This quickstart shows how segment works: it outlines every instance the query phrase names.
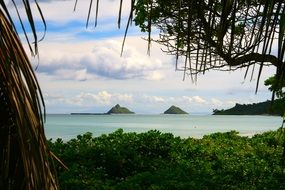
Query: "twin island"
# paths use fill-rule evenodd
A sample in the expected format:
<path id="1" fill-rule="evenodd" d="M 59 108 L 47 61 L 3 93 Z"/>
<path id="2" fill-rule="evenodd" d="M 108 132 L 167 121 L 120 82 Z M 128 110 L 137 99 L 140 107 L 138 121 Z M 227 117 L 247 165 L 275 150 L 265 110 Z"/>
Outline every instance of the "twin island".
<path id="1" fill-rule="evenodd" d="M 280 99 L 276 99 L 278 100 L 271 101 L 267 101 L 258 103 L 248 104 L 237 104 L 233 107 L 225 110 L 224 109 L 220 110 L 216 109 L 213 110 L 213 115 L 282 115 L 285 111 L 285 101 Z M 122 107 L 118 104 L 113 107 L 106 113 L 70 113 L 73 115 L 100 115 L 121 114 L 136 114 L 127 108 L 126 107 Z M 180 108 L 173 105 L 165 111 L 164 110 L 163 114 L 189 114 Z"/>
<path id="2" fill-rule="evenodd" d="M 115 105 L 115 106 L 110 109 L 107 113 L 71 113 L 71 115 L 102 115 L 119 114 L 135 114 L 135 112 L 130 111 L 128 108 L 124 107 L 122 107 L 118 104 Z M 172 106 L 165 111 L 164 114 L 189 114 L 178 107 L 172 105 Z"/>

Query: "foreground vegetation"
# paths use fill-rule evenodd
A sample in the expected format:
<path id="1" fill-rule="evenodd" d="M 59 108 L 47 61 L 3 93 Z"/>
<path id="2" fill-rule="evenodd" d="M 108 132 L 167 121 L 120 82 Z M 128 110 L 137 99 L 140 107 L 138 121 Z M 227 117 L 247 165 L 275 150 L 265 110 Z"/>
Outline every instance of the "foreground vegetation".
<path id="1" fill-rule="evenodd" d="M 63 142 L 60 138 L 55 141 L 50 140 L 49 144 L 52 150 L 70 169 L 66 170 L 57 163 L 58 176 L 61 189 L 119 189 L 130 190 L 134 189 L 138 190 L 153 189 L 158 190 L 195 189 L 285 189 L 285 175 L 282 163 L 282 159 L 283 150 L 282 146 L 283 138 L 278 131 L 264 133 L 251 138 L 238 136 L 238 132 L 234 131 L 226 133 L 217 133 L 206 136 L 200 139 L 174 137 L 172 134 L 159 132 L 154 130 L 139 134 L 135 133 L 125 133 L 120 129 L 111 134 L 92 138 L 92 133 L 87 133 L 67 142 Z"/>

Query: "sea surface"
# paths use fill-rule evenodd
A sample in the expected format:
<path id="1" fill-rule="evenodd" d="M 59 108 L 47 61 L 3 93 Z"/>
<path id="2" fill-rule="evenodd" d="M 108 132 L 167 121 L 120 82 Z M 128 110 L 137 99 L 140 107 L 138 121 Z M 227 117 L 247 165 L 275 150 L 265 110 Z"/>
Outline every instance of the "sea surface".
<path id="1" fill-rule="evenodd" d="M 68 140 L 72 138 L 76 138 L 78 134 L 83 134 L 90 131 L 94 136 L 98 136 L 111 133 L 121 128 L 126 132 L 138 132 L 136 133 L 145 132 L 151 130 L 158 130 L 162 132 L 172 133 L 176 136 L 186 138 L 188 137 L 201 138 L 205 135 L 217 132 L 227 132 L 233 130 L 237 131 L 244 136 L 251 136 L 255 134 L 278 129 L 282 123 L 282 118 L 275 116 L 236 116 L 198 115 L 137 115 L 139 114 L 131 115 L 80 115 L 58 114 L 48 114 L 46 117 L 45 132 L 48 139 L 55 139 L 60 138 L 64 140 Z"/>

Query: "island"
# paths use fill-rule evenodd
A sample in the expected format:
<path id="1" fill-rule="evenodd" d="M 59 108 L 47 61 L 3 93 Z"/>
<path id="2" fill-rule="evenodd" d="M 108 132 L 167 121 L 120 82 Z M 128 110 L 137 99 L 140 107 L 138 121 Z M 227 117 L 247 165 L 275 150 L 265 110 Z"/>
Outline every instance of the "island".
<path id="1" fill-rule="evenodd" d="M 178 107 L 177 107 L 173 105 L 171 107 L 164 112 L 164 114 L 188 114 L 188 113 Z"/>
<path id="2" fill-rule="evenodd" d="M 118 104 L 116 105 L 110 109 L 107 113 L 108 114 L 134 114 L 134 112 L 130 111 L 128 108 L 122 107 Z"/>
<path id="3" fill-rule="evenodd" d="M 93 112 L 89 113 L 84 112 L 82 113 L 71 113 L 71 115 L 103 115 L 118 114 L 134 114 L 134 112 L 130 111 L 128 108 L 122 107 L 118 104 L 116 105 L 110 109 L 107 113 L 91 113 Z"/>
<path id="4" fill-rule="evenodd" d="M 229 109 L 223 110 L 225 109 L 220 110 L 216 109 L 213 110 L 213 115 L 282 115 L 284 112 L 284 101 L 283 101 L 279 99 L 272 102 L 268 100 L 264 102 L 249 104 L 241 104 L 235 103 L 237 104 L 233 107 Z"/>

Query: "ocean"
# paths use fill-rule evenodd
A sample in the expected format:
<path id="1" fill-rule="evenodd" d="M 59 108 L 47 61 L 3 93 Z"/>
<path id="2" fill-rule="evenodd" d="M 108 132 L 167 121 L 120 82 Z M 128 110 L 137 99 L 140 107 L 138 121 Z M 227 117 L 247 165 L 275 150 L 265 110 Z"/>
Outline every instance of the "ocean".
<path id="1" fill-rule="evenodd" d="M 55 139 L 60 138 L 64 140 L 67 140 L 78 137 L 76 136 L 90 131 L 94 136 L 98 136 L 111 133 L 121 128 L 126 132 L 138 132 L 136 133 L 145 132 L 151 130 L 158 130 L 164 133 L 170 133 L 183 138 L 192 137 L 197 138 L 201 138 L 205 135 L 217 132 L 227 132 L 233 130 L 237 131 L 244 136 L 251 136 L 255 134 L 278 129 L 282 123 L 282 118 L 275 116 L 257 116 L 209 115 L 144 115 L 135 114 L 133 115 L 80 115 L 58 114 L 48 114 L 46 117 L 45 132 L 48 139 Z"/>

